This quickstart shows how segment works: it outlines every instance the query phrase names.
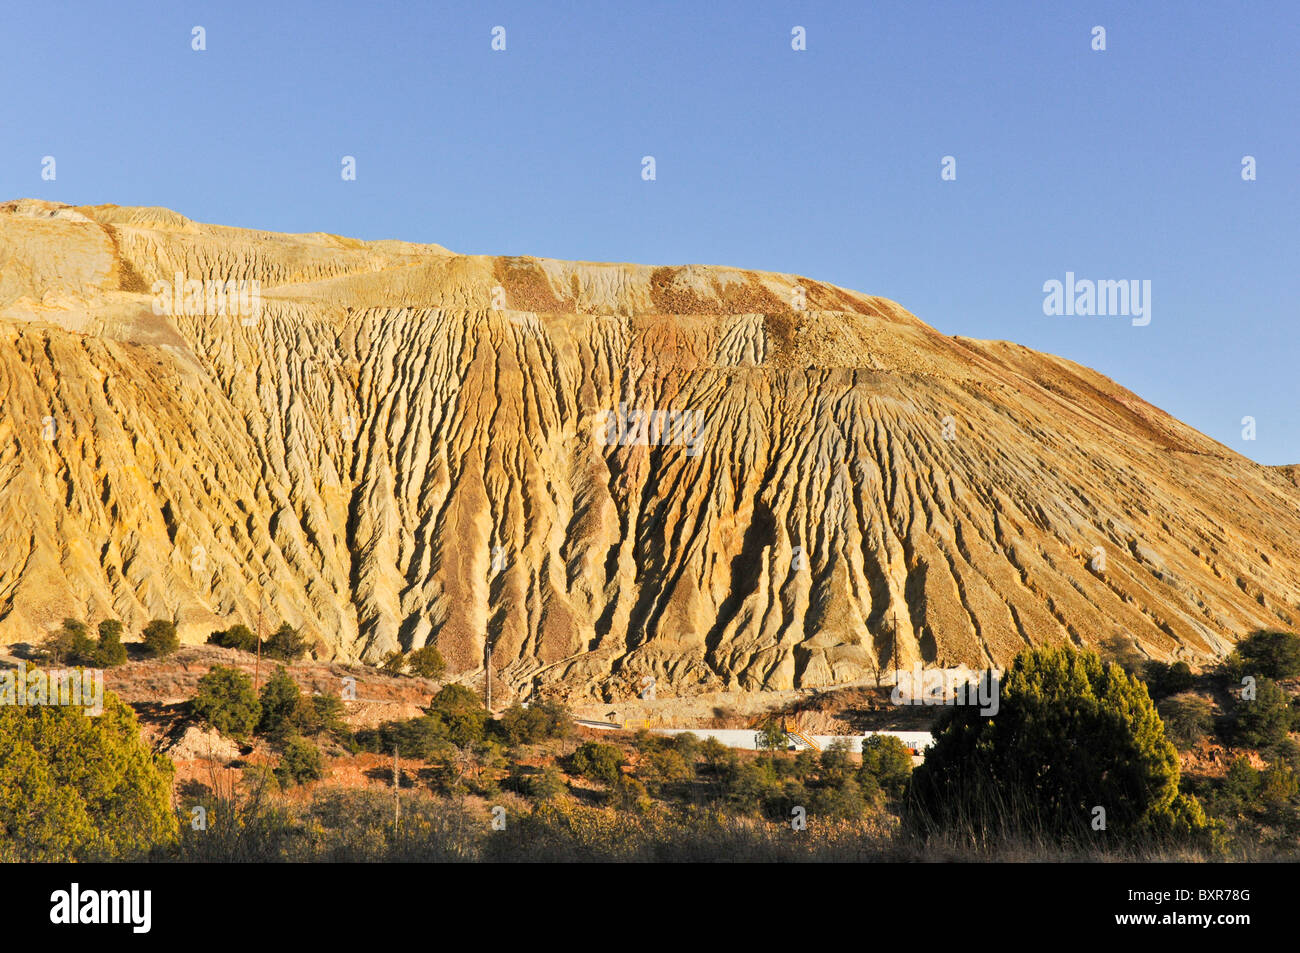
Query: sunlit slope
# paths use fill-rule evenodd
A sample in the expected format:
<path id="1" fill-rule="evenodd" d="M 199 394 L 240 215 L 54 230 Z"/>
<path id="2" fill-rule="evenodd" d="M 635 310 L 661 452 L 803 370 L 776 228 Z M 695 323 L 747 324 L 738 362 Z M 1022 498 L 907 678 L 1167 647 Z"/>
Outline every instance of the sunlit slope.
<path id="1" fill-rule="evenodd" d="M 0 642 L 31 642 L 64 617 L 175 618 L 191 642 L 233 622 L 301 625 L 332 657 L 370 659 L 435 640 L 454 670 L 481 668 L 488 638 L 496 670 L 515 684 L 562 679 L 594 691 L 614 672 L 654 673 L 662 690 L 704 683 L 753 689 L 842 683 L 919 659 L 942 665 L 1004 663 L 1022 646 L 1132 636 L 1152 657 L 1209 657 L 1258 626 L 1293 626 L 1300 609 L 1300 491 L 1286 469 L 1259 467 L 1090 370 L 1010 344 L 943 337 L 894 303 L 794 276 L 703 266 L 675 268 L 456 255 L 440 246 L 268 233 L 198 224 L 165 209 L 63 206 L 25 200 L 0 207 Z M 155 314 L 154 287 L 184 281 L 258 283 L 258 314 Z M 606 414 L 662 410 L 660 434 L 622 433 Z"/>

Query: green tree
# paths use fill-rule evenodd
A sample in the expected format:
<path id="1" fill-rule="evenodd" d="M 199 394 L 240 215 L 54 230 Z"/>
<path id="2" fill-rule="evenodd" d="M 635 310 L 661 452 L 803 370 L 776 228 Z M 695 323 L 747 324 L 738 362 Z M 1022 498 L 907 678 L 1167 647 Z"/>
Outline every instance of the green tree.
<path id="1" fill-rule="evenodd" d="M 955 829 L 981 836 L 1034 835 L 1065 841 L 1098 836 L 1091 826 L 1097 806 L 1106 810 L 1106 832 L 1120 839 L 1156 833 L 1187 834 L 1205 828 L 1205 816 L 1196 800 L 1179 792 L 1178 758 L 1143 684 L 1114 663 L 1104 663 L 1096 653 L 1059 648 L 1026 650 L 1017 656 L 1001 684 L 999 712 L 987 718 L 974 706 L 953 706 L 939 719 L 935 743 L 913 775 L 904 815 L 909 825 L 923 833 Z"/>
<path id="2" fill-rule="evenodd" d="M 696 762 L 700 759 L 702 743 L 700 738 L 692 732 L 684 732 L 671 736 L 669 743 L 682 757 L 691 768 L 693 772 Z"/>
<path id="3" fill-rule="evenodd" d="M 694 773 L 692 767 L 675 748 L 669 747 L 650 752 L 644 760 L 642 769 L 648 779 L 664 784 L 680 783 L 691 779 Z"/>
<path id="4" fill-rule="evenodd" d="M 849 779 L 853 771 L 850 755 L 851 746 L 847 739 L 836 739 L 825 749 L 820 753 L 818 769 L 821 780 L 826 784 L 838 785 Z"/>
<path id="5" fill-rule="evenodd" d="M 613 785 L 608 797 L 610 801 L 623 811 L 645 814 L 649 812 L 653 803 L 644 784 L 634 777 L 628 776 L 620 776 Z"/>
<path id="6" fill-rule="evenodd" d="M 161 619 L 155 619 L 148 623 L 143 632 L 143 641 L 146 654 L 157 659 L 173 653 L 179 648 L 180 644 L 175 623 L 169 620 Z"/>
<path id="7" fill-rule="evenodd" d="M 1241 640 L 1226 661 L 1226 666 L 1231 674 L 1237 677 L 1248 675 L 1263 676 L 1272 679 L 1286 679 L 1300 674 L 1300 635 L 1277 631 L 1266 631 L 1260 630 Z"/>
<path id="8" fill-rule="evenodd" d="M 1150 693 L 1153 698 L 1162 698 L 1188 691 L 1194 685 L 1194 677 L 1188 664 L 1184 660 L 1169 664 L 1151 660 L 1144 666 L 1143 679 L 1147 684 Z"/>
<path id="9" fill-rule="evenodd" d="M 406 656 L 401 650 L 394 650 L 386 655 L 381 662 L 379 667 L 385 672 L 390 675 L 396 676 L 400 675 L 404 672 L 406 665 Z"/>
<path id="10" fill-rule="evenodd" d="M 324 731 L 329 733 L 344 743 L 351 744 L 351 733 L 344 720 L 345 707 L 341 698 L 334 695 L 320 694 L 310 696 L 302 695 L 295 716 L 295 722 L 303 733 L 309 735 Z"/>
<path id="11" fill-rule="evenodd" d="M 295 730 L 299 725 L 301 716 L 302 696 L 298 686 L 282 665 L 277 665 L 276 669 L 263 687 L 259 698 L 261 711 L 257 731 L 264 734 L 281 735 L 290 730 Z"/>
<path id="12" fill-rule="evenodd" d="M 280 760 L 275 770 L 275 775 L 282 787 L 289 787 L 324 777 L 324 762 L 321 752 L 316 745 L 300 736 L 295 735 L 289 737 L 285 743 Z"/>
<path id="13" fill-rule="evenodd" d="M 483 740 L 488 713 L 477 695 L 463 685 L 447 684 L 435 695 L 427 711 L 439 717 L 446 726 L 451 741 L 458 747 L 465 748 Z"/>
<path id="14" fill-rule="evenodd" d="M 108 668 L 123 664 L 127 661 L 128 656 L 126 648 L 121 642 L 123 627 L 120 621 L 112 619 L 107 619 L 100 622 L 98 629 L 98 644 L 94 651 L 94 665 L 103 668 Z"/>
<path id="15" fill-rule="evenodd" d="M 194 715 L 223 734 L 238 740 L 247 740 L 259 723 L 262 711 L 250 677 L 237 669 L 223 666 L 213 666 L 208 673 L 199 679 L 197 693 L 189 704 Z"/>
<path id="16" fill-rule="evenodd" d="M 446 725 L 439 716 L 426 714 L 412 719 L 382 723 L 378 728 L 357 731 L 357 743 L 365 750 L 386 754 L 390 754 L 395 750 L 403 757 L 417 758 L 428 761 L 443 757 L 451 753 L 453 747 Z"/>
<path id="17" fill-rule="evenodd" d="M 700 753 L 709 772 L 714 775 L 722 775 L 727 768 L 730 762 L 736 759 L 735 753 L 715 737 L 709 736 L 700 744 Z"/>
<path id="18" fill-rule="evenodd" d="M 1209 700 L 1193 693 L 1187 692 L 1162 700 L 1158 707 L 1168 737 L 1184 750 L 1194 748 L 1213 729 L 1213 706 Z"/>
<path id="19" fill-rule="evenodd" d="M 896 800 L 903 796 L 913 771 L 911 750 L 895 735 L 875 734 L 864 739 L 862 745 L 862 761 L 858 779 L 861 787 L 865 790 L 877 787 L 891 799 Z"/>
<path id="20" fill-rule="evenodd" d="M 429 679 L 440 679 L 446 671 L 446 663 L 438 649 L 435 645 L 430 644 L 412 651 L 407 658 L 407 664 L 412 675 Z"/>
<path id="21" fill-rule="evenodd" d="M 71 665 L 76 666 L 92 664 L 96 646 L 84 623 L 76 619 L 66 618 L 60 627 L 43 645 L 44 655 L 48 662 L 56 666 Z"/>
<path id="22" fill-rule="evenodd" d="M 84 861 L 145 858 L 152 850 L 173 844 L 178 830 L 171 808 L 171 764 L 165 757 L 153 755 L 140 737 L 136 715 L 111 692 L 106 692 L 102 714 L 89 717 L 82 708 L 71 706 L 0 706 L 0 861 Z"/>
<path id="23" fill-rule="evenodd" d="M 309 646 L 297 629 L 285 622 L 267 639 L 263 646 L 263 653 L 270 658 L 287 662 L 295 661 L 307 653 Z"/>
<path id="24" fill-rule="evenodd" d="M 1276 682 L 1266 677 L 1259 677 L 1255 685 L 1255 698 L 1239 700 L 1237 707 L 1236 734 L 1241 744 L 1251 747 L 1259 748 L 1277 744 L 1285 738 L 1292 725 L 1294 713 L 1288 696 Z"/>
<path id="25" fill-rule="evenodd" d="M 784 751 L 788 749 L 790 742 L 782 720 L 778 717 L 773 717 L 766 720 L 759 728 L 756 739 L 756 746 L 759 750 L 778 751 Z"/>
<path id="26" fill-rule="evenodd" d="M 510 745 L 536 744 L 546 740 L 567 738 L 573 731 L 573 722 L 568 710 L 560 701 L 544 700 L 525 707 L 517 702 L 504 712 L 498 722 L 500 731 Z"/>
<path id="27" fill-rule="evenodd" d="M 596 780 L 611 786 L 616 784 L 622 776 L 621 769 L 624 763 L 622 752 L 617 746 L 592 741 L 588 741 L 579 746 L 570 758 L 573 771 L 591 780 Z"/>
<path id="28" fill-rule="evenodd" d="M 257 635 L 244 624 L 236 624 L 225 630 L 213 632 L 206 642 L 222 647 L 253 653 L 258 651 L 259 643 Z"/>
<path id="29" fill-rule="evenodd" d="M 567 793 L 568 788 L 561 773 L 553 766 L 548 765 L 535 773 L 522 776 L 520 786 L 526 795 L 537 800 L 546 801 L 553 800 Z"/>
<path id="30" fill-rule="evenodd" d="M 838 783 L 822 785 L 811 792 L 809 808 L 810 813 L 817 817 L 847 820 L 859 818 L 867 812 L 868 804 L 858 783 L 850 777 L 845 776 Z"/>

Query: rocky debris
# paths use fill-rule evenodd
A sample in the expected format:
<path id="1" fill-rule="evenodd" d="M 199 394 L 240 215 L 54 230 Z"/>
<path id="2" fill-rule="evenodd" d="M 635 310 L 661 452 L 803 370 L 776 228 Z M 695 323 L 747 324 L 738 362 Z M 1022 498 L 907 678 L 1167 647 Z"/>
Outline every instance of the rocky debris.
<path id="1" fill-rule="evenodd" d="M 1292 469 L 1258 466 L 1084 367 L 1012 344 L 943 337 L 894 303 L 796 276 L 697 266 L 675 268 L 456 255 L 439 246 L 260 232 L 199 224 L 166 209 L 78 208 L 22 199 L 0 208 L 0 644 L 31 640 L 66 617 L 119 618 L 135 633 L 152 617 L 174 618 L 190 644 L 231 623 L 288 620 L 315 641 L 320 658 L 377 662 L 390 650 L 436 643 L 456 674 L 481 672 L 488 642 L 497 684 L 524 694 L 545 689 L 614 701 L 649 676 L 660 694 L 825 686 L 860 681 L 892 667 L 1005 664 L 1022 646 L 1132 639 L 1148 657 L 1209 660 L 1256 627 L 1293 627 L 1300 608 L 1300 495 Z M 208 312 L 207 288 L 257 281 L 256 315 Z M 156 315 L 154 291 L 180 275 L 187 290 Z"/>
<path id="2" fill-rule="evenodd" d="M 241 752 L 239 745 L 213 729 L 191 724 L 183 729 L 180 735 L 163 748 L 163 752 L 174 761 L 185 761 L 200 760 L 211 761 L 221 765 L 228 765 L 239 759 Z"/>

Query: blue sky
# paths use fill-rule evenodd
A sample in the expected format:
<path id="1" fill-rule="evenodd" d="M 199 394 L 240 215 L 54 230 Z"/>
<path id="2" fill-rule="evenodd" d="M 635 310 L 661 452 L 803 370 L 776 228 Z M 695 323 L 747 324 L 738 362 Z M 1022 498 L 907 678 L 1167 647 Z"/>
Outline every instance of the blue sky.
<path id="1" fill-rule="evenodd" d="M 697 262 L 793 272 L 895 299 L 943 333 L 1012 340 L 1092 366 L 1204 432 L 1262 463 L 1300 463 L 1300 345 L 1296 339 L 1300 274 L 1300 3 L 601 3 L 324 3 L 11 4 L 4 14 L 6 49 L 0 63 L 0 199 L 31 196 L 79 204 L 166 205 L 202 222 L 441 243 L 456 251 L 666 264 Z M 1070 271 L 1082 278 L 1151 280 L 1151 324 L 1134 328 L 1126 317 L 1044 316 L 1042 283 Z M 342 155 L 356 156 L 357 181 L 341 179 Z M 656 181 L 641 180 L 641 156 L 656 157 Z M 1257 181 L 1241 180 L 1244 155 L 1257 158 Z M 491 29 L 506 27 L 506 51 L 491 51 Z M 56 157 L 57 180 L 41 180 L 43 156 Z M 939 178 L 944 155 L 956 158 L 956 181 Z M 1106 27 L 1106 51 L 1091 50 L 1093 26 Z M 791 50 L 793 26 L 806 28 L 807 50 Z M 1257 440 L 1242 440 L 1242 416 L 1256 418 Z M 207 50 L 191 50 L 193 26 L 205 27 Z"/>

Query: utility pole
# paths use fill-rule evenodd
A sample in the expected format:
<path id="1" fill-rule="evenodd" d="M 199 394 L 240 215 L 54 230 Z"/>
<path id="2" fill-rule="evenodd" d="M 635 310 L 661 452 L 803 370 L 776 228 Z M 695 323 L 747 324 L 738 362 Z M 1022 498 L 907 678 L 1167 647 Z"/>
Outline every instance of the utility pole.
<path id="1" fill-rule="evenodd" d="M 394 808 L 394 820 L 395 830 L 400 824 L 400 795 L 399 780 L 398 757 L 398 750 L 395 745 L 394 751 L 393 772 Z"/>
<path id="2" fill-rule="evenodd" d="M 259 589 L 259 608 L 256 637 L 257 645 L 257 658 L 255 668 L 254 690 L 255 694 L 258 690 L 260 678 L 260 664 L 262 644 L 262 594 Z"/>
<path id="3" fill-rule="evenodd" d="M 491 679 L 491 640 L 490 636 L 485 636 L 485 705 L 490 717 L 492 712 Z"/>
<path id="4" fill-rule="evenodd" d="M 895 677 L 895 686 L 898 686 L 899 670 L 898 645 L 898 631 L 896 617 L 892 609 L 890 615 L 891 639 Z"/>

